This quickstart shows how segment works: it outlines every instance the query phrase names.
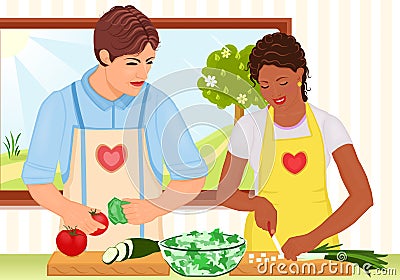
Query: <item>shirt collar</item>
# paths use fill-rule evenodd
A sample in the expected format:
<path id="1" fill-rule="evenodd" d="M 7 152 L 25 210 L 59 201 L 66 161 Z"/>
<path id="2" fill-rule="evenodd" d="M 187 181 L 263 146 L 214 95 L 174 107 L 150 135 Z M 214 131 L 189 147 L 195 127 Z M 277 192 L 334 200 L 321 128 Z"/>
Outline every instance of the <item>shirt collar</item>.
<path id="1" fill-rule="evenodd" d="M 94 73 L 98 66 L 95 66 L 87 71 L 83 76 L 81 80 L 84 89 L 86 93 L 89 97 L 98 107 L 104 111 L 108 110 L 111 107 L 115 104 L 118 107 L 124 110 L 135 98 L 135 96 L 132 96 L 125 94 L 113 101 L 107 99 L 98 94 L 91 86 L 89 82 L 89 77 Z M 143 90 L 147 87 L 147 83 L 145 82 L 142 87 L 140 92 L 139 92 L 138 96 L 142 94 Z"/>

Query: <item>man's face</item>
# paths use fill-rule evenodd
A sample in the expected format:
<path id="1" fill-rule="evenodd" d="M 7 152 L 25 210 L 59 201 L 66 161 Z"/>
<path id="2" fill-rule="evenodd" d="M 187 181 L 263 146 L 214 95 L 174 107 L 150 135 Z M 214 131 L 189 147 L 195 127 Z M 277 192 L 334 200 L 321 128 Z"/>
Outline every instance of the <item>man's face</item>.
<path id="1" fill-rule="evenodd" d="M 128 95 L 134 96 L 138 95 L 145 80 L 147 79 L 148 73 L 155 57 L 155 51 L 152 47 L 150 43 L 148 43 L 142 52 L 137 54 L 124 55 L 119 57 L 115 58 L 113 62 L 109 63 L 107 67 L 105 67 L 106 77 L 108 84 L 115 90 L 119 92 L 124 93 Z"/>

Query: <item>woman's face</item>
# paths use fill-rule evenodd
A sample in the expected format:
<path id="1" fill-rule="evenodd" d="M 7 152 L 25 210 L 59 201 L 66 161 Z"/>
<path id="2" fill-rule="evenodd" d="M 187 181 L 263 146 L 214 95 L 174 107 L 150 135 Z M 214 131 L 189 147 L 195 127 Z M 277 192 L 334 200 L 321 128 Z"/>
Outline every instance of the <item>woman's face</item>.
<path id="1" fill-rule="evenodd" d="M 304 68 L 300 68 L 295 72 L 289 68 L 283 67 L 278 67 L 274 65 L 263 65 L 259 72 L 258 83 L 259 81 L 261 93 L 267 102 L 277 110 L 284 111 L 289 109 L 298 102 L 303 102 L 302 98 L 301 89 L 297 83 L 302 80 L 302 76 L 304 72 Z"/>
<path id="2" fill-rule="evenodd" d="M 124 55 L 115 58 L 113 62 L 109 61 L 108 63 L 102 59 L 108 65 L 105 69 L 107 81 L 112 88 L 121 93 L 124 93 L 128 95 L 136 96 L 140 91 L 142 86 L 148 75 L 155 57 L 155 52 L 149 42 L 141 53 L 138 54 Z M 108 56 L 108 51 L 105 55 Z"/>

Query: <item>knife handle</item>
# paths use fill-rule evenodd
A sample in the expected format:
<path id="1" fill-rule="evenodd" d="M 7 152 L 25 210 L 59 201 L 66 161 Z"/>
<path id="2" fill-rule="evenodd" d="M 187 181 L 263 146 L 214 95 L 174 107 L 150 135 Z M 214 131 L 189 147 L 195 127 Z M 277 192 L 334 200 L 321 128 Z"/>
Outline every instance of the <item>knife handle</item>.
<path id="1" fill-rule="evenodd" d="M 268 221 L 267 224 L 267 228 L 270 235 L 272 237 L 270 225 L 270 221 Z"/>

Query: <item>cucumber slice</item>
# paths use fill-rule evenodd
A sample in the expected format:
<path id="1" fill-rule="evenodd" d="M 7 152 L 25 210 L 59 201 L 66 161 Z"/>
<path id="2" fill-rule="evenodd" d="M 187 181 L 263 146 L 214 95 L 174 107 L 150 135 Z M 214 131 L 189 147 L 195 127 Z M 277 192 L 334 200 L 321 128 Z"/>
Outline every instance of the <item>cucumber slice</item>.
<path id="1" fill-rule="evenodd" d="M 108 264 L 108 265 L 114 262 L 117 258 L 119 253 L 117 249 L 118 248 L 113 247 L 109 247 L 104 253 L 102 257 L 102 261 L 106 264 Z"/>
<path id="2" fill-rule="evenodd" d="M 118 252 L 118 256 L 116 260 L 118 262 L 120 262 L 126 259 L 126 257 L 129 251 L 129 248 L 127 244 L 123 242 L 119 242 L 115 247 L 117 248 Z"/>
<path id="3" fill-rule="evenodd" d="M 134 249 L 134 245 L 132 240 L 128 239 L 127 239 L 123 242 L 126 243 L 128 246 L 129 250 L 126 258 L 130 258 L 132 256 Z"/>

